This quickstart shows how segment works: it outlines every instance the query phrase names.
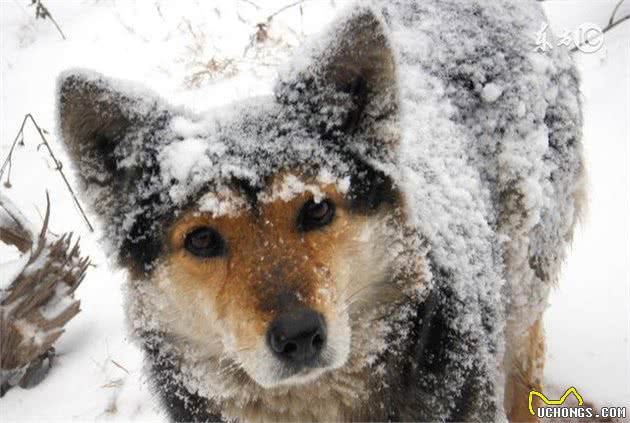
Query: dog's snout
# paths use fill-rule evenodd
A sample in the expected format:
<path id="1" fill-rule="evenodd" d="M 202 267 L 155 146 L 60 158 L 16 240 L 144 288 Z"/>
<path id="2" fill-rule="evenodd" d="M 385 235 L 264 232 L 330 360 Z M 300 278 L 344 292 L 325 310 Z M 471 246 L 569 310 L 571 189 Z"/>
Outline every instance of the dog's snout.
<path id="1" fill-rule="evenodd" d="M 326 329 L 324 320 L 321 314 L 311 309 L 303 308 L 293 311 L 284 313 L 280 315 L 270 324 L 267 335 L 270 348 L 276 357 L 284 361 L 299 365 L 309 365 L 313 364 L 320 354 L 326 342 Z"/>

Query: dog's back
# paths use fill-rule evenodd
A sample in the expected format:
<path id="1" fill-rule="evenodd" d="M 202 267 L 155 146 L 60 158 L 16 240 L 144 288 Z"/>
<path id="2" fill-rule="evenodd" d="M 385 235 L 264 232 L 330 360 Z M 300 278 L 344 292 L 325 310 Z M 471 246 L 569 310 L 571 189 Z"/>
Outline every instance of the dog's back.
<path id="1" fill-rule="evenodd" d="M 550 46 L 542 51 L 535 39 L 547 20 L 536 2 L 469 2 L 429 1 L 387 4 L 383 9 L 397 53 L 402 109 L 401 114 L 403 134 L 401 161 L 443 190 L 445 196 L 467 191 L 477 198 L 455 197 L 441 199 L 433 197 L 437 189 L 417 184 L 408 191 L 420 226 L 427 225 L 429 234 L 443 228 L 430 217 L 443 212 L 467 224 L 477 219 L 466 211 L 476 210 L 497 234 L 505 270 L 514 299 L 510 313 L 523 327 L 529 327 L 535 320 L 548 286 L 556 280 L 565 249 L 584 202 L 584 169 L 581 144 L 581 117 L 578 76 L 566 48 L 557 47 L 550 31 L 546 32 Z M 434 201 L 423 201 L 430 196 Z"/>
<path id="2" fill-rule="evenodd" d="M 585 177 L 581 143 L 581 117 L 578 77 L 567 48 L 559 47 L 538 4 L 524 1 L 488 2 L 430 1 L 388 3 L 384 9 L 398 53 L 398 67 L 401 89 L 404 139 L 401 157 L 411 169 L 405 182 L 414 181 L 407 188 L 418 224 L 426 234 L 433 234 L 434 253 L 437 261 L 453 270 L 453 277 L 464 289 L 467 282 L 485 283 L 488 304 L 500 291 L 505 293 L 507 323 L 505 330 L 506 411 L 511 419 L 530 419 L 525 400 L 530 389 L 541 388 L 544 357 L 541 320 L 549 289 L 556 280 L 577 220 L 585 202 Z M 464 295 L 461 299 L 466 309 L 470 303 Z M 478 313 L 462 309 L 461 316 Z M 501 277 L 490 276 L 497 271 Z"/>

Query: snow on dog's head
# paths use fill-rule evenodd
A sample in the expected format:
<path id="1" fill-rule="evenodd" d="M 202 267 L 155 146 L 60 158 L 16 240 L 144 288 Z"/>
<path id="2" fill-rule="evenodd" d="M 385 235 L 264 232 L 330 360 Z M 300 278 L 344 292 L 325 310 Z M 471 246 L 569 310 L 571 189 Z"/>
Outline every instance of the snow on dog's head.
<path id="1" fill-rule="evenodd" d="M 264 387 L 306 382 L 367 354 L 365 350 L 382 348 L 383 342 L 372 342 L 385 336 L 374 324 L 369 333 L 358 332 L 356 314 L 379 313 L 379 304 L 391 303 L 392 296 L 403 296 L 399 287 L 391 283 L 403 233 L 404 208 L 396 182 L 398 100 L 395 61 L 379 18 L 363 9 L 335 25 L 334 31 L 296 56 L 311 59 L 295 61 L 278 82 L 274 96 L 253 99 L 199 116 L 170 106 L 150 93 L 86 72 L 69 71 L 59 79 L 59 127 L 84 189 L 86 200 L 103 220 L 104 242 L 121 263 L 129 268 L 134 280 L 130 304 L 137 332 L 159 333 L 163 343 L 180 355 L 193 354 L 199 362 L 228 363 L 233 373 L 242 372 Z"/>

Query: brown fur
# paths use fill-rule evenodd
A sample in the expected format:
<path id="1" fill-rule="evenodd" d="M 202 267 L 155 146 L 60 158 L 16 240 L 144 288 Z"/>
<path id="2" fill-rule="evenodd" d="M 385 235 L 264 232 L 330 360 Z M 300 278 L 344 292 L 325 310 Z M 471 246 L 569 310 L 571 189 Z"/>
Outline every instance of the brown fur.
<path id="1" fill-rule="evenodd" d="M 521 334 L 509 334 L 506 354 L 504 363 L 506 374 L 505 408 L 508 419 L 513 422 L 537 422 L 538 418 L 530 414 L 528 401 L 530 391 L 535 390 L 543 393 L 544 360 L 545 352 L 545 345 L 542 318 L 539 318 L 528 330 Z M 539 397 L 534 397 L 533 407 L 535 411 L 540 405 Z"/>
<path id="2" fill-rule="evenodd" d="M 264 335 L 269 322 L 280 312 L 297 303 L 311 307 L 324 315 L 327 321 L 336 318 L 330 308 L 336 301 L 341 287 L 335 286 L 330 274 L 334 259 L 355 232 L 361 220 L 348 219 L 349 203 L 330 186 L 321 188 L 337 205 L 335 218 L 332 224 L 321 230 L 303 233 L 298 230 L 295 223 L 301 207 L 311 196 L 306 192 L 286 202 L 280 199 L 235 216 L 222 216 L 214 218 L 208 213 L 190 212 L 176 222 L 170 232 L 167 263 L 178 292 L 193 292 L 204 297 L 219 319 L 227 323 L 234 331 L 238 350 L 252 348 Z M 210 226 L 219 231 L 226 240 L 230 250 L 229 256 L 209 259 L 201 259 L 193 256 L 183 248 L 184 236 L 191 230 L 200 226 Z"/>

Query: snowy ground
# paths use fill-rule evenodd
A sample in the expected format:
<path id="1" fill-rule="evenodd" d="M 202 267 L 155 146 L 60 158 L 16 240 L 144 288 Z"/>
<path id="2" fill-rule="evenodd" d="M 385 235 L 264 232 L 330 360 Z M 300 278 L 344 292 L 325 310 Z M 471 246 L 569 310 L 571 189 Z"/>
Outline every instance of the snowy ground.
<path id="1" fill-rule="evenodd" d="M 56 74 L 69 67 L 87 67 L 112 76 L 142 82 L 170 100 L 199 110 L 243 96 L 268 92 L 276 68 L 294 45 L 329 21 L 343 2 L 313 1 L 285 10 L 272 18 L 264 48 L 250 47 L 259 23 L 291 1 L 266 2 L 259 10 L 249 1 L 218 2 L 97 1 L 45 2 L 66 36 L 65 42 L 50 21 L 34 21 L 34 12 L 25 0 L 0 0 L 1 83 L 0 157 L 4 159 L 25 114 L 30 112 L 42 127 L 52 133 L 48 137 L 57 155 L 67 163 L 54 132 L 54 90 Z M 548 354 L 547 381 L 558 392 L 575 385 L 586 400 L 599 405 L 630 405 L 630 175 L 630 21 L 606 34 L 602 50 L 591 54 L 574 54 L 582 74 L 585 111 L 584 141 L 590 180 L 590 212 L 578 232 L 559 288 L 553 293 L 547 315 Z M 110 267 L 95 241 L 97 236 L 88 232 L 47 155 L 37 149 L 39 140 L 30 125 L 25 133 L 25 145 L 14 153 L 11 188 L 1 187 L 34 222 L 41 222 L 47 189 L 52 199 L 51 228 L 56 234 L 70 229 L 82 236 L 82 247 L 95 263 L 78 292 L 83 310 L 70 324 L 57 346 L 58 356 L 50 375 L 32 390 L 12 389 L 0 401 L 2 421 L 92 419 L 161 420 L 142 373 L 141 353 L 127 341 L 123 318 L 121 284 L 125 274 Z M 548 1 L 544 3 L 555 31 L 573 30 L 586 21 L 605 25 L 616 1 Z M 630 13 L 628 1 L 618 10 L 618 17 Z M 8 260 L 11 253 L 2 249 L 0 262 Z"/>

